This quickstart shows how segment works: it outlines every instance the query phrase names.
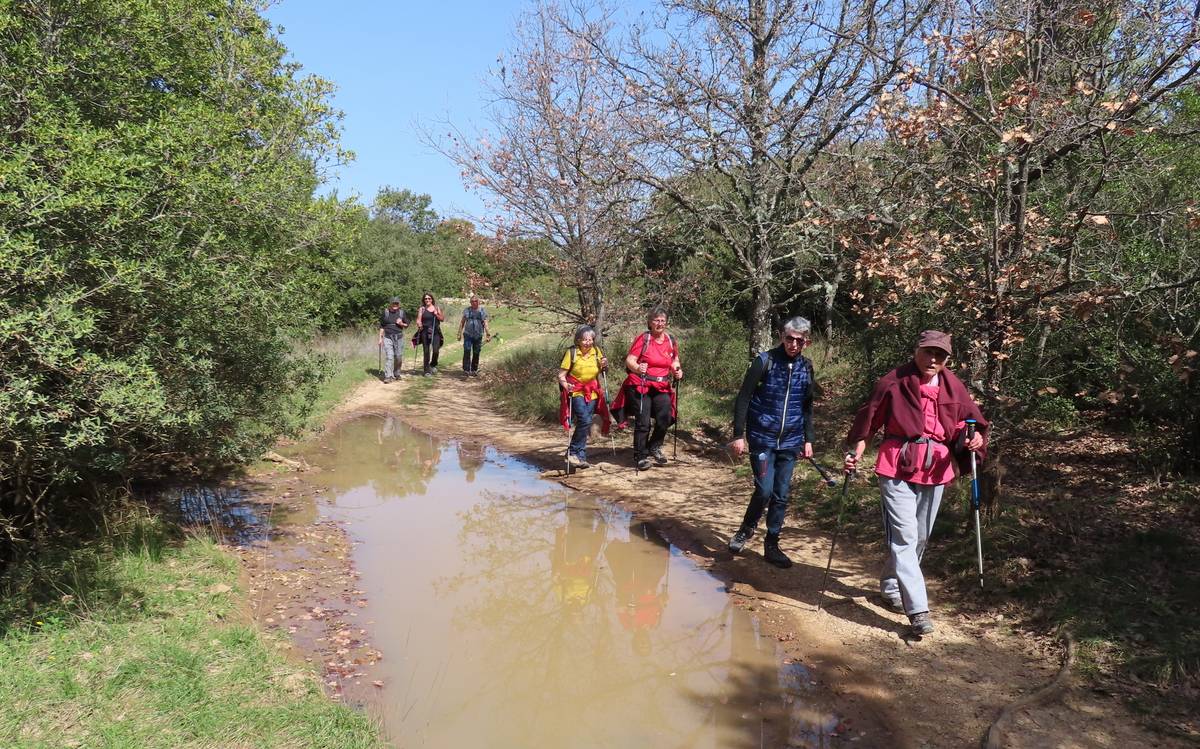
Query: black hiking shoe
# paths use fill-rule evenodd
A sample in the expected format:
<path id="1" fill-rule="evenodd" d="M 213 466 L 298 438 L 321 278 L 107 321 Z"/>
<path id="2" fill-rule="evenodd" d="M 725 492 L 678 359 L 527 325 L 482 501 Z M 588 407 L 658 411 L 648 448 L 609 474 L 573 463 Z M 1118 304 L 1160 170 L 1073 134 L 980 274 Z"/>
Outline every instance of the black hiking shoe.
<path id="1" fill-rule="evenodd" d="M 764 558 L 768 563 L 785 570 L 793 566 L 792 560 L 783 553 L 779 548 L 777 540 L 768 538 L 764 543 Z"/>
<path id="2" fill-rule="evenodd" d="M 661 447 L 651 449 L 650 454 L 655 463 L 661 466 L 668 464 L 669 460 L 663 453 Z"/>
<path id="3" fill-rule="evenodd" d="M 754 528 L 747 528 L 744 526 L 738 530 L 730 540 L 728 544 L 728 550 L 733 554 L 739 554 L 744 548 L 749 539 L 753 537 L 755 530 Z"/>
<path id="4" fill-rule="evenodd" d="M 641 471 L 649 470 L 653 466 L 649 458 L 643 458 L 637 461 L 637 469 Z"/>
<path id="5" fill-rule="evenodd" d="M 921 612 L 909 615 L 911 634 L 917 637 L 928 635 L 933 633 L 935 629 L 929 612 Z"/>

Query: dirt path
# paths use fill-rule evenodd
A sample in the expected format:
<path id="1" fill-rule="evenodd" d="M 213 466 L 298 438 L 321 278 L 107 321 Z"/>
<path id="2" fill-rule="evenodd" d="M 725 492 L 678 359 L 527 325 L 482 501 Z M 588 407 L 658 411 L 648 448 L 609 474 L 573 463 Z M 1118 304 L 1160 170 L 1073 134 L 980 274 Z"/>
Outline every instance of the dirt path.
<path id="1" fill-rule="evenodd" d="M 780 544 L 797 564 L 790 570 L 775 569 L 762 561 L 760 535 L 739 558 L 727 553 L 726 541 L 738 526 L 750 489 L 749 480 L 734 475 L 732 464 L 722 451 L 690 449 L 680 442 L 677 462 L 634 475 L 630 435 L 618 435 L 615 455 L 607 439 L 594 438 L 588 450 L 592 468 L 566 477 L 562 469 L 565 438 L 561 430 L 516 422 L 491 408 L 481 382 L 446 368 L 418 406 L 399 403 L 412 378 L 388 385 L 373 380 L 360 386 L 331 417 L 334 421 L 363 413 L 396 412 L 419 429 L 472 441 L 485 441 L 544 469 L 544 476 L 593 495 L 618 501 L 650 521 L 672 542 L 728 586 L 738 604 L 758 613 L 764 632 L 780 641 L 789 656 L 818 664 L 832 691 L 891 727 L 893 735 L 880 743 L 865 738 L 859 745 L 899 747 L 976 747 L 1001 708 L 1047 685 L 1058 671 L 1061 652 L 1055 643 L 1012 630 L 1002 621 L 949 613 L 936 580 L 930 581 L 937 633 L 918 642 L 904 639 L 906 618 L 874 603 L 879 549 L 839 544 L 822 612 L 815 609 L 830 540 L 826 534 L 790 522 Z M 1019 712 L 1008 724 L 1003 747 L 1172 747 L 1185 745 L 1144 731 L 1118 701 L 1072 685 L 1061 699 Z M 447 363 L 454 361 L 452 350 L 444 352 Z"/>

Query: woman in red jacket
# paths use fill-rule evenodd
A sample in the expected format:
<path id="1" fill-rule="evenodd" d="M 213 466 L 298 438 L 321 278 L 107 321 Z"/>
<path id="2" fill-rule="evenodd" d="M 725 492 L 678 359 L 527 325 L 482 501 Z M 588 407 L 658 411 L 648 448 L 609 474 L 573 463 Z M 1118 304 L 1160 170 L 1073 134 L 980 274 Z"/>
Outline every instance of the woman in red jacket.
<path id="1" fill-rule="evenodd" d="M 635 419 L 634 444 L 636 464 L 639 470 L 648 470 L 652 464 L 665 465 L 669 462 L 661 449 L 668 429 L 677 417 L 674 384 L 683 378 L 676 339 L 667 332 L 668 317 L 665 308 L 656 307 L 647 315 L 647 330 L 636 337 L 631 344 L 626 357 L 627 376 L 612 406 L 617 423 L 622 427 L 631 414 Z"/>
<path id="2" fill-rule="evenodd" d="M 953 351 L 949 334 L 928 329 L 919 335 L 912 360 L 883 376 L 876 384 L 868 402 L 859 409 L 847 438 L 846 472 L 856 470 L 865 450 L 867 440 L 882 428 L 884 433 L 875 466 L 881 493 L 888 555 L 881 577 L 880 592 L 890 608 L 907 613 L 912 633 L 919 636 L 933 633 L 925 583 L 920 565 L 938 511 L 944 487 L 958 475 L 956 457 L 965 457 L 968 451 L 979 453 L 982 459 L 988 425 L 962 382 L 944 367 Z M 971 439 L 966 439 L 965 421 L 974 418 L 978 430 Z"/>

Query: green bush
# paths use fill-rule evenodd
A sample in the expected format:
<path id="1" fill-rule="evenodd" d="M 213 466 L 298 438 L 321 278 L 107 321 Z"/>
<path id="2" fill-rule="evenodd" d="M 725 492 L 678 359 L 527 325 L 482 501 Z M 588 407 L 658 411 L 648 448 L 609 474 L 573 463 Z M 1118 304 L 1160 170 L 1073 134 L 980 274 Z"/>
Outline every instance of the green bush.
<path id="1" fill-rule="evenodd" d="M 134 479 L 245 459 L 299 420 L 294 407 L 306 403 L 322 368 L 314 358 L 293 355 L 293 345 L 327 315 L 345 239 L 344 206 L 332 200 L 313 201 L 319 160 L 337 154 L 336 114 L 327 105 L 328 84 L 299 77 L 254 4 L 245 0 L 97 0 L 83 4 L 52 0 L 39 3 L 9 3 L 0 17 L 0 120 L 14 136 L 0 140 L 0 342 L 0 533 L 5 539 L 1 560 L 75 496 L 97 497 Z"/>
<path id="2" fill-rule="evenodd" d="M 748 365 L 744 336 L 741 326 L 730 320 L 718 319 L 680 335 L 681 362 L 685 363 L 685 374 L 688 384 L 710 391 L 736 394 Z"/>
<path id="3" fill-rule="evenodd" d="M 529 422 L 558 423 L 559 398 L 557 383 L 557 371 L 565 345 L 555 342 L 542 342 L 519 350 L 498 361 L 490 370 L 486 383 L 487 391 L 498 407 L 508 415 Z"/>

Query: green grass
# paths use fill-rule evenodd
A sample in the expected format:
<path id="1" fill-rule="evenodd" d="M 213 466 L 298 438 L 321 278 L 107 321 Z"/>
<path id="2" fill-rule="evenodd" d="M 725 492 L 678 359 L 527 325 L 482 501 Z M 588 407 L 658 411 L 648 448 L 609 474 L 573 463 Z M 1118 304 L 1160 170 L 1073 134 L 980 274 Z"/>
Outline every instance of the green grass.
<path id="1" fill-rule="evenodd" d="M 239 620 L 238 561 L 204 538 L 172 538 L 169 528 L 144 513 L 133 514 L 108 528 L 107 541 L 84 544 L 50 562 L 28 563 L 5 574 L 0 644 L 0 705 L 0 745 L 7 747 L 383 747 L 378 731 L 366 717 L 325 698 L 314 673 L 286 660 L 284 643 Z"/>
<path id="2" fill-rule="evenodd" d="M 311 409 L 305 425 L 307 432 L 319 428 L 331 411 L 359 384 L 373 377 L 381 376 L 376 332 L 372 329 L 349 330 L 321 336 L 306 344 L 308 349 L 321 355 L 327 363 L 328 373 L 311 405 Z"/>
<path id="3" fill-rule="evenodd" d="M 559 397 L 557 387 L 557 372 L 563 349 L 558 342 L 542 340 L 515 349 L 499 359 L 484 382 L 490 398 L 503 413 L 522 421 L 552 424 L 558 420 Z"/>

